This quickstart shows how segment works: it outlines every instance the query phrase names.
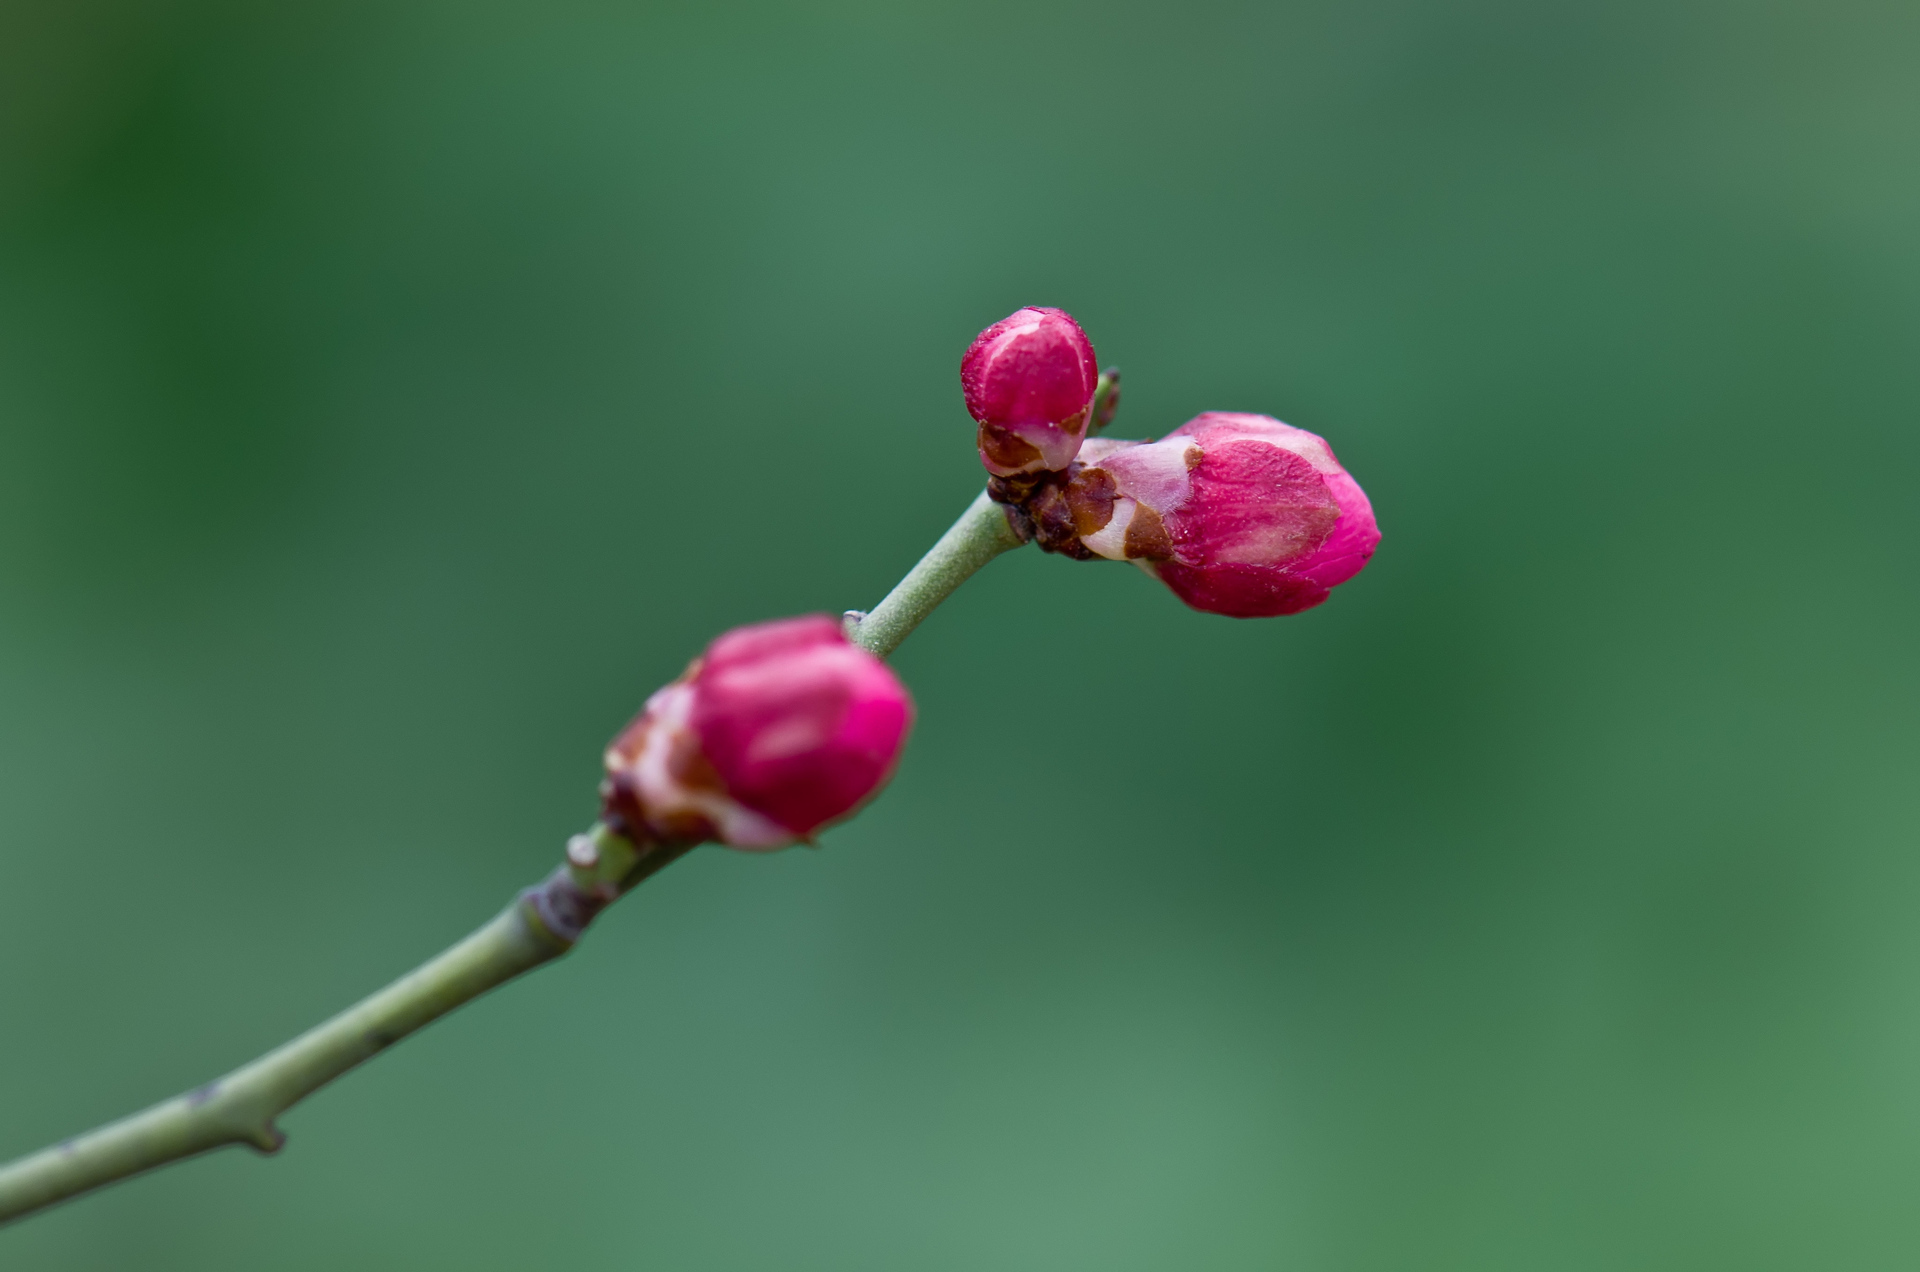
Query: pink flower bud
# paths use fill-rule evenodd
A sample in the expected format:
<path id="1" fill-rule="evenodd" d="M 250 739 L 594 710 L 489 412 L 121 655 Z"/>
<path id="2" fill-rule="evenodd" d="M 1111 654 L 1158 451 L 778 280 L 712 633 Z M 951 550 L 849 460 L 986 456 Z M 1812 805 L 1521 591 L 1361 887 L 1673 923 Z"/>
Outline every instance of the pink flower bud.
<path id="1" fill-rule="evenodd" d="M 1140 562 L 1194 609 L 1240 618 L 1298 613 L 1326 600 L 1331 588 L 1359 573 L 1381 538 L 1368 499 L 1319 436 L 1261 415 L 1209 411 L 1155 443 L 1089 440 L 1061 493 L 1079 546 L 1099 556 Z"/>
<path id="2" fill-rule="evenodd" d="M 978 424 L 978 443 L 983 465 L 996 476 L 1007 477 L 1067 468 L 1081 446 L 1099 377 L 1093 346 L 1072 316 L 1059 309 L 1026 307 L 981 332 L 962 359 L 961 378 L 969 412 Z"/>
<path id="3" fill-rule="evenodd" d="M 657 692 L 607 751 L 603 794 L 608 822 L 637 840 L 683 843 L 715 840 L 737 848 L 768 849 L 787 846 L 852 813 L 889 780 L 911 723 L 912 699 L 883 662 L 848 642 L 838 620 L 817 614 L 738 628 L 717 638 L 680 678 Z"/>

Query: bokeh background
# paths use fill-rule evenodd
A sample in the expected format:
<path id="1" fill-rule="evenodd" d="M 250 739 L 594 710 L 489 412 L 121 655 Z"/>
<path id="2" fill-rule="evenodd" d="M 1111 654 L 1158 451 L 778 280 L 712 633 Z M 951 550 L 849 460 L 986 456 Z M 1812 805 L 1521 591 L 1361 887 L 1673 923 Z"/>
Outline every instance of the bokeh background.
<path id="1" fill-rule="evenodd" d="M 279 1158 L 230 1151 L 123 1186 L 0 1233 L 0 1264 L 25 1270 L 596 1269 L 1155 1270 L 1911 1269 L 1920 1259 L 1920 603 L 1920 355 L 1920 8 L 1893 0 L 1265 3 L 246 3 L 5 0 L 0 41 L 0 1156 L 25 1151 L 220 1073 L 379 985 L 489 916 L 593 815 L 598 749 L 648 692 L 725 625 L 876 601 L 980 485 L 955 369 L 973 332 L 1025 302 L 1069 307 L 1128 378 L 1118 435 L 1155 435 L 1204 408 L 1261 410 L 1324 433 L 1374 496 L 1386 537 L 1371 569 L 1305 617 L 1244 623 L 1190 613 L 1138 572 L 1015 553 L 965 587 L 896 656 L 922 717 L 896 784 L 820 852 L 695 854 L 610 914 L 575 955 L 436 1026 L 294 1111 Z"/>

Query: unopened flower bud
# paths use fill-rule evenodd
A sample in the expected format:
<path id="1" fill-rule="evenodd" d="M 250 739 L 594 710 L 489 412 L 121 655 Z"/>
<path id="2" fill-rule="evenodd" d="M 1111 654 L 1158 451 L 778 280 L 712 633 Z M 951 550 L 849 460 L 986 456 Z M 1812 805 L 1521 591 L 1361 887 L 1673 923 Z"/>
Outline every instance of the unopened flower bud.
<path id="1" fill-rule="evenodd" d="M 1380 538 L 1370 502 L 1319 436 L 1261 415 L 1209 411 L 1152 443 L 1089 440 L 1059 493 L 1078 544 L 1054 549 L 1139 562 L 1194 609 L 1238 617 L 1283 616 L 1316 606 L 1367 563 Z"/>
<path id="2" fill-rule="evenodd" d="M 603 796 L 608 823 L 637 841 L 692 843 L 714 840 L 737 848 L 768 849 L 788 846 L 849 815 L 875 794 L 891 775 L 912 721 L 912 699 L 884 662 L 848 642 L 839 620 L 818 614 L 743 627 L 719 636 L 679 679 L 656 693 L 607 751 Z"/>
<path id="3" fill-rule="evenodd" d="M 994 476 L 1005 477 L 1066 469 L 1085 438 L 1099 374 L 1092 344 L 1072 317 L 1060 309 L 1027 307 L 992 325 L 978 336 L 962 359 L 961 377 L 968 410 L 978 425 L 978 444 L 983 464 Z"/>

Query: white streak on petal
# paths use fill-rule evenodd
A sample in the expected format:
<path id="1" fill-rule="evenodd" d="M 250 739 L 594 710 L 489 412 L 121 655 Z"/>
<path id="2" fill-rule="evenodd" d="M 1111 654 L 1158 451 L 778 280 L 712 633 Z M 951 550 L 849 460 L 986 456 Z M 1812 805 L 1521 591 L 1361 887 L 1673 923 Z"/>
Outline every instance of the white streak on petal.
<path id="1" fill-rule="evenodd" d="M 1191 493 L 1188 452 L 1200 449 L 1190 438 L 1170 437 L 1160 441 L 1123 450 L 1108 457 L 1099 465 L 1113 476 L 1118 492 L 1147 505 L 1164 518 L 1184 504 Z"/>
<path id="2" fill-rule="evenodd" d="M 1320 474 L 1327 475 L 1344 471 L 1333 455 L 1327 444 L 1320 438 L 1303 430 L 1291 430 L 1285 434 L 1270 434 L 1260 435 L 1259 440 L 1265 441 L 1277 447 L 1291 452 L 1308 461 Z"/>
<path id="3" fill-rule="evenodd" d="M 794 832 L 735 802 L 714 796 L 703 795 L 697 801 L 698 807 L 712 820 L 719 832 L 719 839 L 730 847 L 753 850 L 770 850 L 789 846 L 798 841 Z"/>
<path id="4" fill-rule="evenodd" d="M 690 731 L 690 716 L 693 694 L 691 686 L 677 681 L 658 691 L 649 698 L 644 712 L 652 722 L 643 737 L 640 751 L 633 759 L 630 771 L 640 807 L 649 814 L 660 815 L 685 805 L 683 788 L 670 774 L 668 762 L 674 748 L 674 739 Z"/>
<path id="5" fill-rule="evenodd" d="M 1092 437 L 1084 441 L 1078 456 L 1082 463 L 1088 466 L 1101 466 L 1104 459 L 1116 453 L 1149 444 L 1141 441 L 1104 437 Z"/>
<path id="6" fill-rule="evenodd" d="M 1105 526 L 1093 534 L 1081 536 L 1081 541 L 1088 549 L 1105 558 L 1116 560 L 1126 560 L 1125 545 L 1126 535 L 1138 506 L 1134 500 L 1120 495 L 1115 499 L 1112 517 Z"/>

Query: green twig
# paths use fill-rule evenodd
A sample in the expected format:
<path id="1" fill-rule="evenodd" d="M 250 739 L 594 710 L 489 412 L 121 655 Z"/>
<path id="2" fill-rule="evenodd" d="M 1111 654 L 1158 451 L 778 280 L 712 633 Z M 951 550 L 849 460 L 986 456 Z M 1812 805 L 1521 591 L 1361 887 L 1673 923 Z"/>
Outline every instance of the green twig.
<path id="1" fill-rule="evenodd" d="M 1118 407 L 1120 395 L 1120 371 L 1118 367 L 1108 367 L 1100 372 L 1097 380 L 1095 395 L 1090 408 L 1087 432 L 1088 437 L 1097 435 L 1109 426 Z"/>
<path id="2" fill-rule="evenodd" d="M 846 624 L 850 640 L 883 659 L 895 649 L 934 608 L 989 561 L 1024 542 L 1008 522 L 1005 509 L 983 491 L 948 530 L 874 610 L 866 614 L 849 613 Z"/>
<path id="3" fill-rule="evenodd" d="M 644 853 L 602 826 L 569 842 L 568 862 L 539 886 L 528 889 L 492 921 L 415 970 L 328 1021 L 220 1079 L 131 1116 L 0 1167 L 0 1223 L 150 1169 L 228 1145 L 247 1145 L 263 1153 L 274 1153 L 285 1141 L 274 1120 L 306 1096 L 409 1034 L 485 992 L 569 951 L 597 912 L 660 867 L 684 853 L 685 847 L 655 847 Z"/>
<path id="4" fill-rule="evenodd" d="M 0 1167 L 0 1224 L 130 1176 L 228 1145 L 245 1145 L 270 1154 L 285 1142 L 274 1121 L 301 1099 L 413 1032 L 497 986 L 568 952 L 600 910 L 688 849 L 681 847 L 641 849 L 603 827 L 569 841 L 566 864 L 541 884 L 525 891 L 495 919 L 420 967 L 314 1029 L 211 1084 Z M 1020 544 L 1000 507 L 982 494 L 879 606 L 854 626 L 850 638 L 880 657 L 892 651 L 943 599 L 994 556 Z"/>
<path id="5" fill-rule="evenodd" d="M 13 1219 L 116 1180 L 227 1145 L 248 1145 L 263 1153 L 274 1153 L 284 1141 L 273 1120 L 302 1097 L 463 1002 L 566 951 L 538 927 L 518 902 L 489 923 L 422 966 L 338 1016 L 225 1077 L 136 1114 L 16 1161 L 0 1171 L 0 1220 Z"/>

